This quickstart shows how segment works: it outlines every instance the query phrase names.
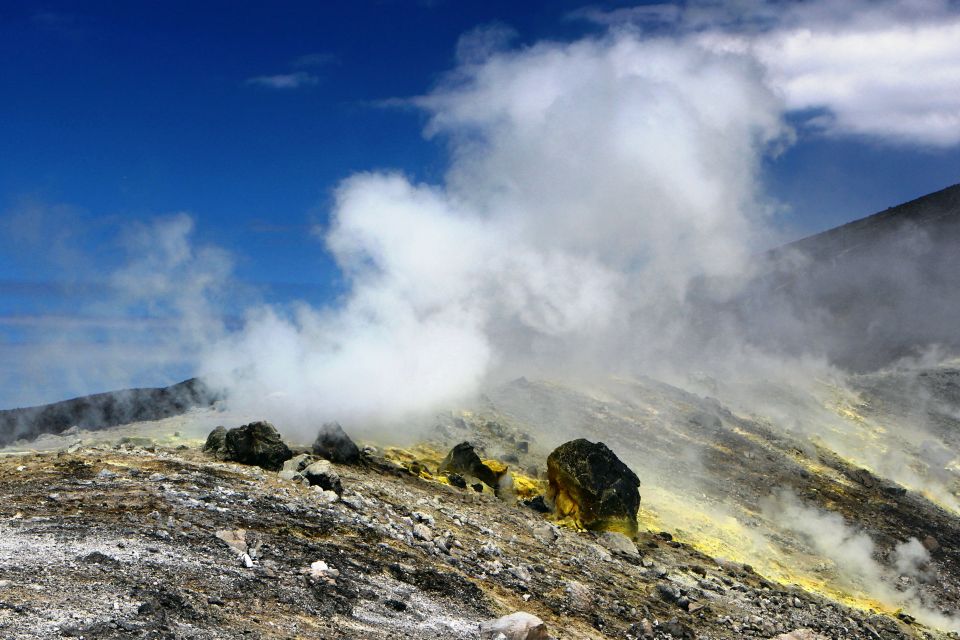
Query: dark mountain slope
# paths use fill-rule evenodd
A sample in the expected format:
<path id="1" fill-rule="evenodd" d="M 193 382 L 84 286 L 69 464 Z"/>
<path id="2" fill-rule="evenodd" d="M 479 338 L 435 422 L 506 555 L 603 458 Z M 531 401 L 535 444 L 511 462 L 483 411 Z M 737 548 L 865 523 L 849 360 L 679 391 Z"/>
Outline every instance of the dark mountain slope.
<path id="1" fill-rule="evenodd" d="M 905 357 L 917 357 L 932 348 L 955 353 L 960 347 L 960 332 L 957 320 L 960 310 L 960 184 L 785 246 L 766 255 L 759 275 L 747 289 L 748 293 L 735 306 L 736 321 L 746 326 L 750 339 L 764 346 L 792 353 L 807 352 L 822 353 L 838 366 L 857 371 L 873 371 Z"/>
<path id="2" fill-rule="evenodd" d="M 0 411 L 0 447 L 19 439 L 32 439 L 47 433 L 60 433 L 74 425 L 88 429 L 98 429 L 140 421 L 160 419 L 181 414 L 194 407 L 204 407 L 212 405 L 216 398 L 203 382 L 194 378 L 168 387 L 128 389 L 91 395 L 40 406 Z"/>

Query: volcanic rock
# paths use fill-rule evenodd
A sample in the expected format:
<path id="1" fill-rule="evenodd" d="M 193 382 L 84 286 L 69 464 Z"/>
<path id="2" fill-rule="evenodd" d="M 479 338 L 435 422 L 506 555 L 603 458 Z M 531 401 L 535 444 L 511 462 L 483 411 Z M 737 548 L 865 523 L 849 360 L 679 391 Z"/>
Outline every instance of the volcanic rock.
<path id="1" fill-rule="evenodd" d="M 451 473 L 446 476 L 448 481 L 451 486 L 454 486 L 462 489 L 466 488 L 467 484 L 465 480 L 462 475 L 455 473 Z"/>
<path id="2" fill-rule="evenodd" d="M 278 474 L 281 480 L 295 480 L 302 479 L 302 474 L 305 469 L 318 460 L 310 454 L 299 454 L 284 462 L 281 469 Z"/>
<path id="3" fill-rule="evenodd" d="M 355 464 L 359 462 L 361 457 L 360 449 L 356 445 L 344 431 L 338 422 L 330 422 L 324 424 L 312 446 L 312 450 L 314 454 L 338 464 Z"/>
<path id="4" fill-rule="evenodd" d="M 534 615 L 520 611 L 502 617 L 494 621 L 481 624 L 480 634 L 481 638 L 491 640 L 502 637 L 506 640 L 549 640 L 546 625 L 541 619 Z"/>
<path id="5" fill-rule="evenodd" d="M 483 462 L 469 442 L 463 442 L 453 447 L 441 463 L 439 469 L 441 473 L 453 472 L 473 476 L 492 488 L 497 489 L 500 479 L 506 472 L 506 468 L 502 465 L 497 465 L 496 469 Z"/>
<path id="6" fill-rule="evenodd" d="M 555 527 L 547 522 L 533 529 L 533 535 L 536 539 L 545 544 L 553 543 L 557 539 L 558 535 Z"/>
<path id="7" fill-rule="evenodd" d="M 826 637 L 813 631 L 814 630 L 803 628 L 805 629 L 799 629 L 776 636 L 773 640 L 826 640 Z"/>
<path id="8" fill-rule="evenodd" d="M 226 428 L 222 426 L 218 426 L 211 431 L 203 447 L 203 451 L 213 454 L 215 457 L 222 458 L 226 452 Z"/>
<path id="9" fill-rule="evenodd" d="M 325 490 L 334 492 L 340 496 L 344 490 L 339 476 L 333 468 L 331 463 L 326 460 L 321 460 L 313 463 L 304 469 L 302 473 L 309 483 L 314 486 L 318 486 Z"/>
<path id="10" fill-rule="evenodd" d="M 284 462 L 293 456 L 289 448 L 282 440 L 274 426 L 267 422 L 259 421 L 222 432 L 223 427 L 218 427 L 209 435 L 204 450 L 213 453 L 217 458 L 256 466 L 273 471 L 279 470 Z M 223 442 L 220 446 L 221 437 Z"/>
<path id="11" fill-rule="evenodd" d="M 637 516 L 640 500 L 638 489 L 641 480 L 603 443 L 593 443 L 585 439 L 578 439 L 566 443 L 554 450 L 548 457 L 548 485 L 547 499 L 553 502 L 559 516 L 572 518 L 575 523 L 587 529 L 619 531 L 633 538 L 637 532 Z"/>
<path id="12" fill-rule="evenodd" d="M 545 502 L 544 496 L 539 495 L 527 500 L 522 501 L 524 505 L 540 513 L 548 513 L 552 510 Z"/>
<path id="13" fill-rule="evenodd" d="M 921 542 L 922 546 L 930 553 L 934 553 L 940 550 L 940 545 L 938 541 L 935 537 L 927 535 Z"/>
<path id="14" fill-rule="evenodd" d="M 636 546 L 633 541 L 624 534 L 614 531 L 605 531 L 600 536 L 598 540 L 599 544 L 613 552 L 636 558 L 639 554 Z"/>

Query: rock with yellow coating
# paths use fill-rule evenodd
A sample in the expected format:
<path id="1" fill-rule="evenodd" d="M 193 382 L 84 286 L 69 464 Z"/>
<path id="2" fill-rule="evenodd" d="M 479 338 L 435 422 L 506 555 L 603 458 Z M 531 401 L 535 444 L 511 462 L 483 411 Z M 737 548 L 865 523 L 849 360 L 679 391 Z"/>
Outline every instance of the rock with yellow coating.
<path id="1" fill-rule="evenodd" d="M 633 538 L 637 532 L 637 516 L 640 500 L 638 489 L 641 480 L 603 443 L 593 443 L 585 439 L 578 439 L 563 444 L 550 454 L 547 461 L 548 481 L 547 499 L 553 502 L 558 516 L 571 520 L 574 525 L 591 530 L 618 531 Z"/>

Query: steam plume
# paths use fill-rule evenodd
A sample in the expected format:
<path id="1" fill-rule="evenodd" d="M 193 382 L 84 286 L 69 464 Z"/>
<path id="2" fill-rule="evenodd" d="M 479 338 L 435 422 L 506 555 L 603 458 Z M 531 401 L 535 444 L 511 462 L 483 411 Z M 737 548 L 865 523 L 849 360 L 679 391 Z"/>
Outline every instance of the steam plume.
<path id="1" fill-rule="evenodd" d="M 763 82 L 760 69 L 747 56 L 712 53 L 692 44 L 641 37 L 627 32 L 565 44 L 546 43 L 463 63 L 427 95 L 411 101 L 430 115 L 426 134 L 441 137 L 450 145 L 451 164 L 443 185 L 416 184 L 399 174 L 373 173 L 350 176 L 338 187 L 332 221 L 322 238 L 352 285 L 344 307 L 327 313 L 302 308 L 290 319 L 265 309 L 251 313 L 244 333 L 229 337 L 207 356 L 205 373 L 235 391 L 236 402 L 259 401 L 282 389 L 285 395 L 270 410 L 345 415 L 361 421 L 385 420 L 455 402 L 475 392 L 481 383 L 499 372 L 575 366 L 582 371 L 643 362 L 676 346 L 669 332 L 692 277 L 737 274 L 764 231 L 764 206 L 758 195 L 757 173 L 764 152 L 790 135 L 781 120 L 782 106 Z"/>

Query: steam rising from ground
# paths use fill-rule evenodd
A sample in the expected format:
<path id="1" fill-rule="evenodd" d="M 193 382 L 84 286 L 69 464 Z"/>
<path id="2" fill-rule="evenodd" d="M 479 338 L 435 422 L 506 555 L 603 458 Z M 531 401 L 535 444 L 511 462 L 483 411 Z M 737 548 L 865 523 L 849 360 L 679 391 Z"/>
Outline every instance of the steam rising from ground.
<path id="1" fill-rule="evenodd" d="M 692 277 L 739 274 L 764 228 L 764 207 L 758 196 L 758 168 L 764 153 L 790 135 L 780 118 L 783 107 L 763 82 L 760 70 L 747 56 L 711 53 L 693 45 L 626 32 L 567 44 L 547 43 L 462 64 L 431 93 L 412 102 L 430 115 L 427 133 L 448 140 L 452 161 L 443 185 L 413 184 L 401 174 L 374 173 L 352 176 L 339 186 L 332 222 L 322 237 L 352 286 L 344 307 L 325 314 L 302 308 L 291 320 L 264 309 L 250 315 L 245 331 L 216 347 L 205 361 L 207 374 L 233 390 L 234 402 L 256 401 L 282 390 L 271 411 L 293 406 L 306 415 L 331 414 L 369 423 L 458 402 L 499 372 L 573 368 L 582 374 L 644 363 L 679 346 L 671 331 Z"/>
<path id="2" fill-rule="evenodd" d="M 904 576 L 912 580 L 926 580 L 930 555 L 920 542 L 913 537 L 896 545 L 893 554 L 893 570 L 882 565 L 876 558 L 876 545 L 868 535 L 851 527 L 839 514 L 827 512 L 804 504 L 792 493 L 782 492 L 766 502 L 765 515 L 788 531 L 794 533 L 818 555 L 829 560 L 833 564 L 838 577 L 852 590 L 866 595 L 890 606 L 906 608 L 924 623 L 946 629 L 960 629 L 960 619 L 946 616 L 922 602 L 917 591 L 911 587 L 898 589 L 895 586 L 899 577 Z"/>

